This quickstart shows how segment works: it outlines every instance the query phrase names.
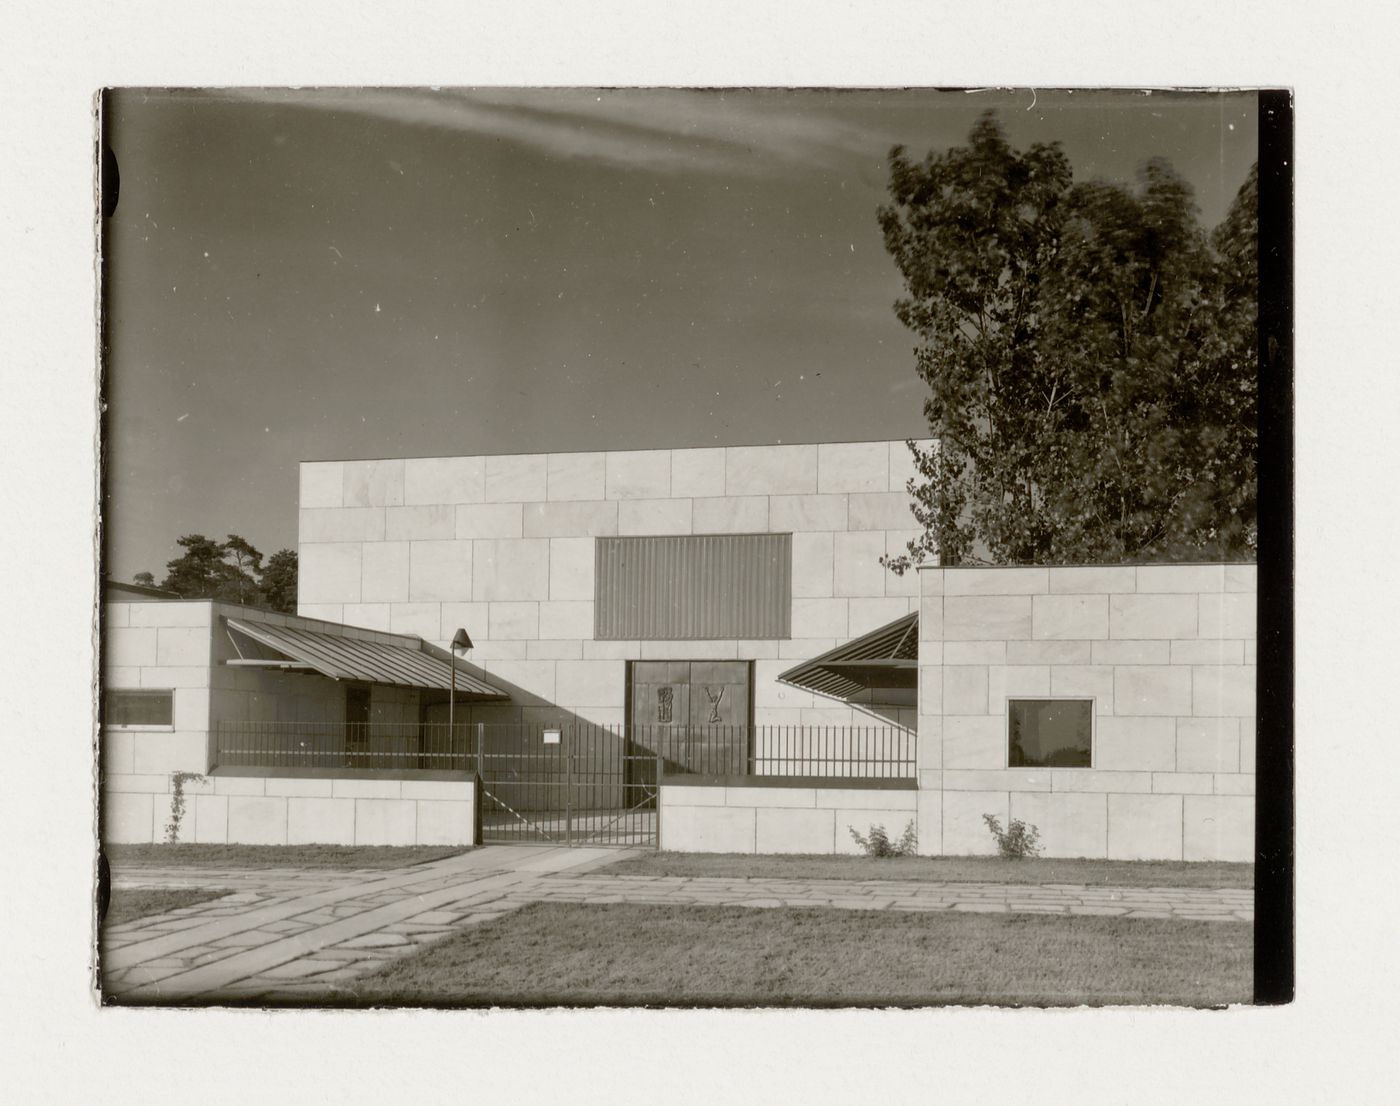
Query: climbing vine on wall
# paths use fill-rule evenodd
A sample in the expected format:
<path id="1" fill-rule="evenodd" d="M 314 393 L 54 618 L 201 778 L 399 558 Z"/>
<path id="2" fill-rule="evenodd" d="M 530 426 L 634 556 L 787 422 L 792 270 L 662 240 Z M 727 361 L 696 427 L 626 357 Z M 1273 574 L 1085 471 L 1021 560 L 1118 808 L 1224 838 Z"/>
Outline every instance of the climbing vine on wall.
<path id="1" fill-rule="evenodd" d="M 170 819 L 165 826 L 165 841 L 169 844 L 178 843 L 181 822 L 186 810 L 184 786 L 187 782 L 202 782 L 206 778 L 200 773 L 179 771 L 171 774 L 171 804 Z"/>

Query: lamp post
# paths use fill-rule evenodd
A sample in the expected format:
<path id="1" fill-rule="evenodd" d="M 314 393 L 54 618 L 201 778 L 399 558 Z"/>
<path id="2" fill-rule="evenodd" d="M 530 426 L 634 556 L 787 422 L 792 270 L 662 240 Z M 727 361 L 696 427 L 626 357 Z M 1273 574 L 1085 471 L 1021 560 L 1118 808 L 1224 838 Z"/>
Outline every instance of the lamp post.
<path id="1" fill-rule="evenodd" d="M 456 655 L 458 650 L 469 651 L 473 646 L 472 642 L 465 629 L 458 627 L 451 642 L 451 675 L 449 707 L 449 749 L 455 745 L 455 687 Z"/>

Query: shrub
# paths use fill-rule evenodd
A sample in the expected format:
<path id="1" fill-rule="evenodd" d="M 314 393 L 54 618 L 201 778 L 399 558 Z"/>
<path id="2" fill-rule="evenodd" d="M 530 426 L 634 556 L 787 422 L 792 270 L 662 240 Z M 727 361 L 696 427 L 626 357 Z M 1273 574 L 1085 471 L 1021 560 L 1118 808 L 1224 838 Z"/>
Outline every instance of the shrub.
<path id="1" fill-rule="evenodd" d="M 1028 826 L 1019 819 L 1011 819 L 1008 828 L 1004 831 L 998 819 L 991 814 L 984 814 L 983 819 L 996 841 L 1001 858 L 1016 860 L 1038 856 L 1041 852 L 1038 829 L 1034 825 Z"/>
<path id="2" fill-rule="evenodd" d="M 907 825 L 898 841 L 891 842 L 883 825 L 872 826 L 868 836 L 862 835 L 852 827 L 847 828 L 853 839 L 866 855 L 878 858 L 908 856 L 916 855 L 917 849 L 917 834 L 912 819 Z"/>

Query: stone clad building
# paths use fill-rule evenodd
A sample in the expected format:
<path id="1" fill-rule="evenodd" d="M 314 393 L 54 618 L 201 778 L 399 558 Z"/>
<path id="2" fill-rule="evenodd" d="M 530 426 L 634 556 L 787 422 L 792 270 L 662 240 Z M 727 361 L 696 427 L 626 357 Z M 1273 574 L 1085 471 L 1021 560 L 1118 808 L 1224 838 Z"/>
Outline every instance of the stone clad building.
<path id="1" fill-rule="evenodd" d="M 846 704 L 777 682 L 791 666 L 918 609 L 918 579 L 913 572 L 898 576 L 879 565 L 883 554 L 901 554 L 915 531 L 905 487 L 914 470 L 905 441 L 306 463 L 301 466 L 299 614 L 421 637 L 443 645 L 463 626 L 475 644 L 469 660 L 512 693 L 512 704 L 473 710 L 471 721 L 555 721 L 570 716 L 601 724 L 625 724 L 628 680 L 651 678 L 641 661 L 750 662 L 726 673 L 732 683 L 748 684 L 724 704 L 724 722 L 761 725 L 848 725 L 871 717 Z M 636 603 L 670 601 L 658 585 L 641 588 L 642 598 L 626 596 L 627 581 L 608 576 L 598 557 L 649 559 L 637 569 L 676 578 L 692 567 L 706 593 L 672 599 L 673 626 Z M 754 603 L 726 615 L 718 609 L 747 582 L 758 587 L 771 566 L 780 593 L 765 595 L 760 621 L 744 622 Z M 875 719 L 914 727 L 913 696 Z M 710 625 L 686 625 L 682 605 L 716 615 Z"/>
<path id="2" fill-rule="evenodd" d="M 903 785 L 788 779 L 675 780 L 662 791 L 661 847 L 798 852 L 848 850 L 847 825 L 916 822 L 922 853 L 993 852 L 983 815 L 1035 823 L 1049 855 L 1182 859 L 1250 859 L 1253 833 L 1254 567 L 1245 565 L 921 569 L 898 577 L 878 563 L 914 536 L 906 483 L 913 471 L 906 444 L 899 441 L 308 463 L 301 469 L 301 613 L 445 642 L 463 626 L 476 644 L 469 660 L 512 699 L 470 708 L 470 721 L 589 722 L 639 731 L 682 708 L 692 720 L 749 726 L 758 742 L 767 727 L 793 727 L 805 751 L 819 729 L 876 722 L 917 735 L 917 762 Z M 720 687 L 723 709 L 704 706 Z M 826 763 L 799 776 L 830 774 Z"/>
<path id="3" fill-rule="evenodd" d="M 458 844 L 496 840 L 653 845 L 678 850 L 796 853 L 855 851 L 851 831 L 916 829 L 922 854 L 993 853 L 986 817 L 1036 825 L 1047 856 L 1248 861 L 1254 853 L 1256 568 L 1233 564 L 919 568 L 898 576 L 879 563 L 915 537 L 907 444 L 886 441 L 662 450 L 304 462 L 300 471 L 298 616 L 112 590 L 104 621 L 103 832 L 105 840 L 157 841 L 168 828 L 180 788 L 188 795 L 180 840 L 259 843 Z"/>

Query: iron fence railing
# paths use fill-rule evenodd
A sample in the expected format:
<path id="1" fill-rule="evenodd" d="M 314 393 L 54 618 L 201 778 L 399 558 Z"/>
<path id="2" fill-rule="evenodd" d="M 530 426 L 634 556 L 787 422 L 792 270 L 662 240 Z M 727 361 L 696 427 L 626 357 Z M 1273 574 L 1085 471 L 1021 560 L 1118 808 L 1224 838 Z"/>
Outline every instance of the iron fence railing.
<path id="1" fill-rule="evenodd" d="M 910 730 L 889 726 L 680 726 L 633 726 L 628 731 L 631 741 L 657 753 L 666 775 L 790 777 L 913 778 L 915 771 L 916 735 Z"/>
<path id="2" fill-rule="evenodd" d="M 475 770 L 474 734 L 470 726 L 441 723 L 240 722 L 226 721 L 216 723 L 214 757 L 216 766 L 295 769 Z"/>
<path id="3" fill-rule="evenodd" d="M 289 769 L 473 770 L 490 777 L 507 773 L 522 780 L 563 774 L 566 765 L 598 780 L 610 773 L 621 773 L 629 785 L 654 784 L 658 776 L 888 778 L 913 778 L 915 772 L 917 736 L 910 730 L 893 726 L 605 726 L 582 722 L 561 724 L 559 745 L 544 745 L 545 727 L 538 724 L 355 723 L 223 722 L 215 726 L 214 759 L 217 766 Z"/>

